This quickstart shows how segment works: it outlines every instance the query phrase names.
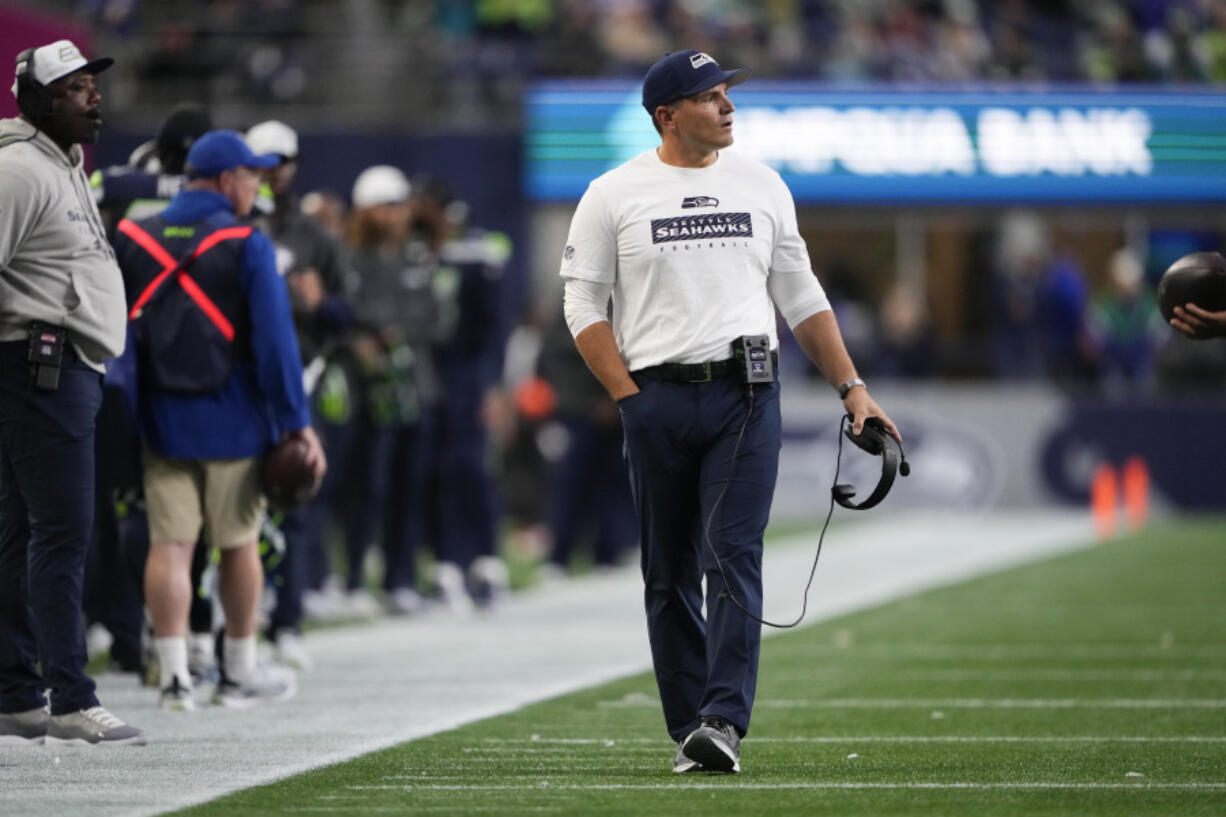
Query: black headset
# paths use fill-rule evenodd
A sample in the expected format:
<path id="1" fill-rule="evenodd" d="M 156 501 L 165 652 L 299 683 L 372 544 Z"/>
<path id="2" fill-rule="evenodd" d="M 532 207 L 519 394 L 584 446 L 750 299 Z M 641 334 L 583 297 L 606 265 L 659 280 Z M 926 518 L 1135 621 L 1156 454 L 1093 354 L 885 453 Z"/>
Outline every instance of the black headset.
<path id="1" fill-rule="evenodd" d="M 17 104 L 21 114 L 37 126 L 52 113 L 53 102 L 51 95 L 46 86 L 34 77 L 32 71 L 35 48 L 28 48 L 17 54 L 16 63 Z"/>
<path id="2" fill-rule="evenodd" d="M 854 436 L 850 426 L 852 415 L 848 414 L 843 418 L 847 425 L 844 429 L 845 437 L 869 454 L 882 456 L 882 474 L 877 484 L 867 498 L 859 503 L 852 500 L 856 492 L 855 486 L 847 483 L 835 484 L 832 488 L 833 499 L 841 506 L 853 510 L 867 510 L 877 505 L 887 496 L 898 473 L 905 477 L 909 475 L 910 468 L 901 445 L 884 427 L 877 417 L 866 418 L 861 433 Z"/>

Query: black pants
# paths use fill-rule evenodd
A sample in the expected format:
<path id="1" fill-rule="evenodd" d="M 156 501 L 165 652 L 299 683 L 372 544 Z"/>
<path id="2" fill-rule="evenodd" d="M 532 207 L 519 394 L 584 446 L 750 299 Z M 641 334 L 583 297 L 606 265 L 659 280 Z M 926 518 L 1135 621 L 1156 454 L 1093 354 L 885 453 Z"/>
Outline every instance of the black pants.
<path id="1" fill-rule="evenodd" d="M 94 682 L 85 673 L 86 655 L 81 612 L 84 560 L 93 524 L 95 421 L 102 401 L 102 375 L 83 364 L 71 349 L 66 349 L 57 391 L 36 390 L 26 361 L 27 342 L 0 342 L 0 714 L 36 709 L 45 703 L 43 689 L 51 688 L 51 714 L 63 714 L 97 705 Z"/>

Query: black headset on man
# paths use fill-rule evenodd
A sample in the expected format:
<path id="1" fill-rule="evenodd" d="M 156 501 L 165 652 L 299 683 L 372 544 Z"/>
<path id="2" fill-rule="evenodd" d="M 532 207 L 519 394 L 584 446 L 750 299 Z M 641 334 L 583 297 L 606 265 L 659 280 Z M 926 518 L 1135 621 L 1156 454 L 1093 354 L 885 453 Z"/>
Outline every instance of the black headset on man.
<path id="1" fill-rule="evenodd" d="M 17 54 L 15 76 L 17 88 L 17 103 L 19 111 L 37 127 L 44 119 L 53 114 L 53 104 L 50 91 L 32 75 L 31 68 L 36 48 L 28 48 Z"/>
<path id="2" fill-rule="evenodd" d="M 889 492 L 898 474 L 909 476 L 910 468 L 901 444 L 876 417 L 866 417 L 859 435 L 852 433 L 853 415 L 845 414 L 840 419 L 840 433 L 834 481 L 831 487 L 831 504 L 820 533 L 811 570 L 802 599 L 802 610 L 797 618 L 789 623 L 778 623 L 766 620 L 749 611 L 729 589 L 722 593 L 749 618 L 760 624 L 781 629 L 793 628 L 799 625 L 806 614 L 808 596 L 816 571 L 825 535 L 836 504 L 851 510 L 868 510 L 881 502 Z M 774 362 L 763 350 L 769 351 L 769 339 L 765 336 L 748 336 L 733 343 L 734 358 L 742 368 L 747 388 L 747 411 L 735 444 L 730 469 L 734 468 L 744 432 L 754 405 L 754 383 L 774 381 Z M 859 502 L 853 500 L 857 490 L 853 484 L 838 482 L 843 436 L 870 455 L 879 455 L 882 459 L 882 474 L 868 497 Z M 732 470 L 703 527 L 703 541 L 711 553 L 724 581 L 725 589 L 729 586 L 719 554 L 710 541 L 710 525 L 732 477 Z M 753 361 L 757 361 L 762 370 L 759 376 L 754 374 Z"/>
<path id="3" fill-rule="evenodd" d="M 845 483 L 832 485 L 833 500 L 843 507 L 854 510 L 867 510 L 879 504 L 889 492 L 897 474 L 909 477 L 910 467 L 901 444 L 888 432 L 876 417 L 867 418 L 859 435 L 854 435 L 850 428 L 843 429 L 843 423 L 852 420 L 851 415 L 846 415 L 840 423 L 844 435 L 860 448 L 871 455 L 880 455 L 882 459 L 882 475 L 869 496 L 860 502 L 852 501 L 856 491 L 855 486 Z"/>

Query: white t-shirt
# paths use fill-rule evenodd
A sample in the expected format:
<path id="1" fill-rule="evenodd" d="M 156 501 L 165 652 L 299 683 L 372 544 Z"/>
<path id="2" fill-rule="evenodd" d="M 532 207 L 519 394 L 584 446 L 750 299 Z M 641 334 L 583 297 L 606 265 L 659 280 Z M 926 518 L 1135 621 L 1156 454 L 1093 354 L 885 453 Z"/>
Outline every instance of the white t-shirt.
<path id="1" fill-rule="evenodd" d="M 713 164 L 704 168 L 680 168 L 663 163 L 653 148 L 592 181 L 574 213 L 560 271 L 562 278 L 612 287 L 613 311 L 611 325 L 624 362 L 631 371 L 664 362 L 693 363 L 731 358 L 731 340 L 743 335 L 767 334 L 777 349 L 774 306 L 778 307 L 791 327 L 830 305 L 812 270 L 807 250 L 798 230 L 793 197 L 778 174 L 761 163 L 722 150 Z M 569 322 L 574 335 L 605 315 L 595 312 L 589 319 Z"/>

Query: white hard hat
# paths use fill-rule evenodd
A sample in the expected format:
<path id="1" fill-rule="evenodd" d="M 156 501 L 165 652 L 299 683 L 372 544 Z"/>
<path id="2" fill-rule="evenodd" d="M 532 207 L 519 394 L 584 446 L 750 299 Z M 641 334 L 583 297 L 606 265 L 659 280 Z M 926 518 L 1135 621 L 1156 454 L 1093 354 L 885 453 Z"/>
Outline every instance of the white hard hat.
<path id="1" fill-rule="evenodd" d="M 388 165 L 376 165 L 366 169 L 356 178 L 352 192 L 353 207 L 362 208 L 383 204 L 400 203 L 408 200 L 411 190 L 410 184 L 404 173 L 398 168 Z"/>
<path id="2" fill-rule="evenodd" d="M 292 128 L 277 120 L 270 120 L 258 124 L 250 128 L 245 135 L 245 139 L 252 151 L 257 154 L 277 154 L 287 159 L 296 159 L 298 154 L 298 136 Z"/>

